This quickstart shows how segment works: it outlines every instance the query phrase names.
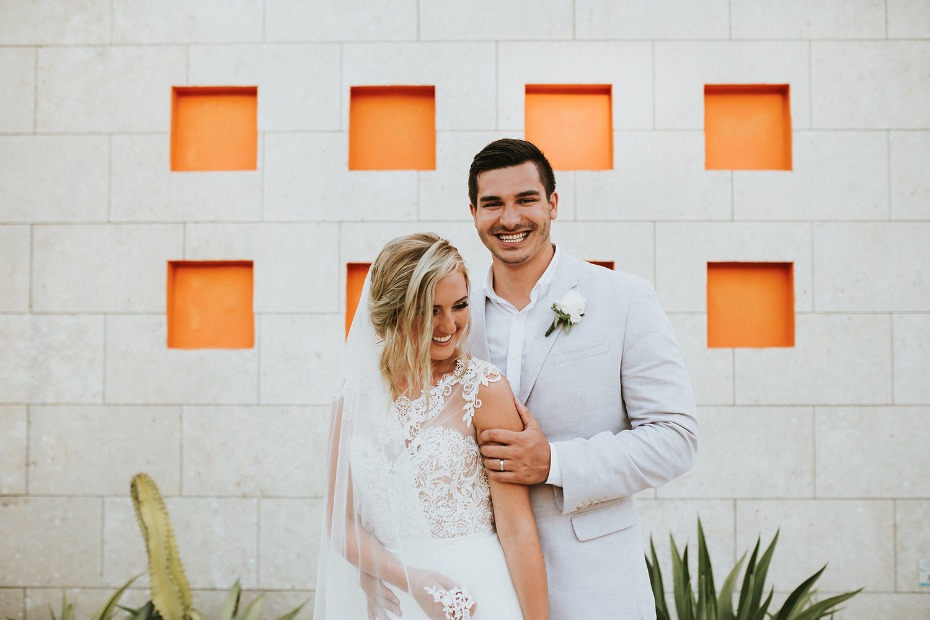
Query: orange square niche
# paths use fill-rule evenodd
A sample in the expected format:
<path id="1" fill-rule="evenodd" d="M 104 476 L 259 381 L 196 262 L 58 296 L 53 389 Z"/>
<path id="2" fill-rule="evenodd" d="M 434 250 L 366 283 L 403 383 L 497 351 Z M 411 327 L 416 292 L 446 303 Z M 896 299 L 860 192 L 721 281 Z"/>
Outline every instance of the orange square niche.
<path id="1" fill-rule="evenodd" d="M 349 331 L 360 301 L 362 291 L 365 279 L 371 267 L 371 263 L 348 263 L 346 267 L 346 306 L 345 329 L 347 336 Z"/>
<path id="2" fill-rule="evenodd" d="M 174 87 L 172 97 L 171 152 L 171 171 L 212 171 L 257 170 L 257 87 Z"/>
<path id="3" fill-rule="evenodd" d="M 168 348 L 201 349 L 213 348 L 226 349 L 249 348 L 254 346 L 253 277 L 253 263 L 249 261 L 170 261 L 168 265 L 167 300 Z"/>
<path id="4" fill-rule="evenodd" d="M 704 96 L 705 128 L 705 169 L 752 170 L 792 170 L 792 136 L 788 85 L 705 85 Z"/>
<path id="5" fill-rule="evenodd" d="M 614 261 L 608 261 L 590 260 L 586 261 L 592 264 L 600 266 L 611 270 L 615 270 L 615 265 Z"/>
<path id="6" fill-rule="evenodd" d="M 707 264 L 707 325 L 708 347 L 715 348 L 738 347 L 793 347 L 795 342 L 794 326 L 793 263 L 763 263 L 713 262 Z"/>
<path id="7" fill-rule="evenodd" d="M 351 88 L 350 97 L 349 142 L 349 170 L 434 170 L 436 166 L 435 86 L 356 86 Z"/>
<path id="8" fill-rule="evenodd" d="M 605 170 L 613 168 L 612 89 L 611 85 L 525 85 L 525 136 L 545 153 L 555 170 Z"/>

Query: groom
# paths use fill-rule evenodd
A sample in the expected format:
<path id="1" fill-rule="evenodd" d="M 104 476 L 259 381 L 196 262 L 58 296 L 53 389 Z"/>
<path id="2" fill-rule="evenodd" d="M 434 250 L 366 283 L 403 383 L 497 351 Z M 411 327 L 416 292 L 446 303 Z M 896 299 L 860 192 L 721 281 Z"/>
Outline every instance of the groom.
<path id="1" fill-rule="evenodd" d="M 558 620 L 585 618 L 655 619 L 655 607 L 644 559 L 642 535 L 633 494 L 660 486 L 691 468 L 698 440 L 694 398 L 678 344 L 651 285 L 639 278 L 597 267 L 569 255 L 550 241 L 550 223 L 557 218 L 558 200 L 552 168 L 540 150 L 527 140 L 503 139 L 489 144 L 474 157 L 469 174 L 470 210 L 479 236 L 492 255 L 492 266 L 483 287 L 475 285 L 472 295 L 472 353 L 502 369 L 512 385 L 526 429 L 518 433 L 502 430 L 484 431 L 478 439 L 489 478 L 529 485 L 548 573 L 551 619 Z"/>

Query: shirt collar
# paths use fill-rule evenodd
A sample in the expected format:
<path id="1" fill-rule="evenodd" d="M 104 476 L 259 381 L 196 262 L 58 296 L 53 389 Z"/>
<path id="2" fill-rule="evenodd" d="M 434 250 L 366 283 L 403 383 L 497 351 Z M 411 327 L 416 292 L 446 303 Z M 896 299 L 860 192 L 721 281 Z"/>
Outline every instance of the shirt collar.
<path id="1" fill-rule="evenodd" d="M 547 295 L 552 282 L 554 278 L 556 269 L 560 258 L 560 247 L 554 244 L 554 254 L 546 269 L 532 289 L 530 293 L 530 303 L 526 309 L 530 308 L 535 304 L 537 300 Z M 511 303 L 497 295 L 493 287 L 493 266 L 488 270 L 483 287 L 485 296 L 492 301 L 498 304 L 512 307 Z"/>

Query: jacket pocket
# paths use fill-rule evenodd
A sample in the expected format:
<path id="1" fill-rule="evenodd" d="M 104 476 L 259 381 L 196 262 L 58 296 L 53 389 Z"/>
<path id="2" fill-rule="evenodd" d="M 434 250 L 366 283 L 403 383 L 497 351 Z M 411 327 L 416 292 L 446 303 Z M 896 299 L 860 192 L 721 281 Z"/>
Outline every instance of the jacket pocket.
<path id="1" fill-rule="evenodd" d="M 623 530 L 639 523 L 639 519 L 632 496 L 618 500 L 614 503 L 604 504 L 588 510 L 571 515 L 570 519 L 576 536 L 579 541 L 585 541 Z"/>
<path id="2" fill-rule="evenodd" d="M 575 361 L 603 354 L 609 352 L 609 345 L 606 340 L 594 345 L 582 348 L 561 351 L 555 352 L 554 359 L 554 363 L 558 364 L 566 362 Z"/>

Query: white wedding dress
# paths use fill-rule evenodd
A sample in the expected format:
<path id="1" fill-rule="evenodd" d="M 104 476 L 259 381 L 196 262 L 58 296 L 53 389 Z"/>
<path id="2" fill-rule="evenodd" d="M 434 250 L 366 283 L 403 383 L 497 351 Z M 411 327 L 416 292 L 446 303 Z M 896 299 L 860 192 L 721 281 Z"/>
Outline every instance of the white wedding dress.
<path id="1" fill-rule="evenodd" d="M 389 432 L 396 432 L 400 449 L 391 454 L 385 453 L 383 435 L 374 441 L 362 436 L 353 438 L 350 461 L 356 504 L 361 523 L 389 551 L 403 557 L 405 565 L 435 571 L 451 579 L 468 591 L 477 605 L 473 618 L 477 620 L 515 620 L 523 618 L 502 548 L 495 532 L 489 485 L 479 454 L 473 418 L 480 413 L 479 387 L 501 379 L 501 372 L 484 361 L 470 358 L 465 361 L 459 360 L 453 372 L 443 376 L 427 395 L 412 401 L 402 395 L 390 406 Z M 422 619 L 427 617 L 408 593 L 399 592 L 404 620 Z"/>

